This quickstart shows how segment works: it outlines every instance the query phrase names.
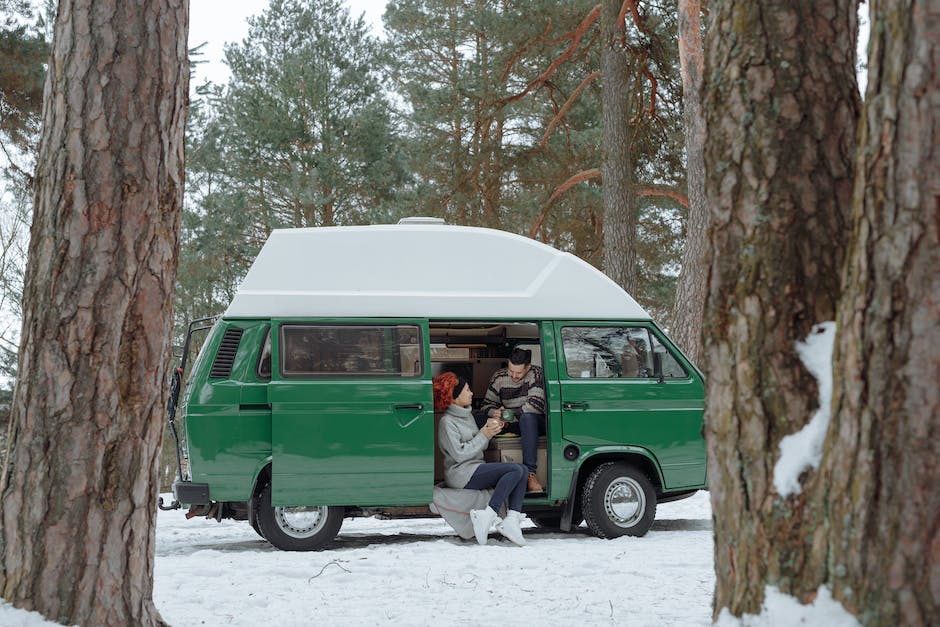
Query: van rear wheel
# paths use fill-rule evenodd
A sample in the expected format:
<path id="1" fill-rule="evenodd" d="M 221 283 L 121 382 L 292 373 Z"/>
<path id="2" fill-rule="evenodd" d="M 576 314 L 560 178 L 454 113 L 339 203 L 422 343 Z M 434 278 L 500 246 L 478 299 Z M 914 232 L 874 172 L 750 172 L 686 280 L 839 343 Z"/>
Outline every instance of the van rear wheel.
<path id="1" fill-rule="evenodd" d="M 260 498 L 256 497 L 251 500 L 249 514 L 249 522 L 254 531 L 263 539 L 265 538 L 259 526 L 258 519 L 258 510 Z"/>
<path id="2" fill-rule="evenodd" d="M 608 462 L 597 467 L 589 476 L 584 486 L 582 500 L 582 511 L 589 528 L 595 536 L 610 539 L 626 535 L 635 536 L 642 536 L 646 534 L 655 518 L 656 502 L 655 491 L 648 477 L 636 467 L 620 462 Z"/>
<path id="3" fill-rule="evenodd" d="M 293 507 L 271 506 L 271 497 L 272 487 L 269 482 L 263 489 L 258 502 L 257 522 L 259 531 L 263 537 L 278 549 L 290 551 L 311 551 L 320 549 L 331 541 L 337 534 L 342 524 L 345 511 L 341 506 L 305 506 Z"/>

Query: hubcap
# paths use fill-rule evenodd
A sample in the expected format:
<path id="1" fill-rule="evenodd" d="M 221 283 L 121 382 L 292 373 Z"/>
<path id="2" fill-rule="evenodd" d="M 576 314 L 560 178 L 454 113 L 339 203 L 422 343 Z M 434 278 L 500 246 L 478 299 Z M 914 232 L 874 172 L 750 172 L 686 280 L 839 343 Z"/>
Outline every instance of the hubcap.
<path id="1" fill-rule="evenodd" d="M 274 510 L 277 523 L 281 530 L 290 535 L 297 538 L 305 538 L 314 535 L 325 525 L 327 518 L 326 507 L 318 506 L 304 507 L 275 507 Z"/>
<path id="2" fill-rule="evenodd" d="M 633 527 L 642 517 L 646 508 L 645 494 L 638 482 L 629 477 L 620 477 L 611 482 L 608 486 L 604 496 L 604 505 L 608 518 L 616 525 L 623 528 Z"/>

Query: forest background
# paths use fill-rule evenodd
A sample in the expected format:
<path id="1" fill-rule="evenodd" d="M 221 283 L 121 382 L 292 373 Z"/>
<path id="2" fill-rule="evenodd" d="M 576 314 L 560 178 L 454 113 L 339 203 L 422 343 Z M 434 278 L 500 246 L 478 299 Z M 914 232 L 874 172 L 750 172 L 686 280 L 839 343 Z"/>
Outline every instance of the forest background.
<path id="1" fill-rule="evenodd" d="M 247 37 L 225 45 L 226 80 L 198 82 L 192 92 L 187 130 L 186 193 L 175 310 L 177 344 L 181 345 L 186 321 L 222 312 L 270 231 L 277 228 L 390 223 L 408 215 L 438 216 L 453 224 L 490 227 L 527 235 L 578 256 L 604 270 L 604 203 L 601 179 L 603 125 L 599 74 L 602 28 L 593 2 L 438 2 L 403 0 L 386 4 L 383 38 L 339 0 L 273 0 L 262 13 L 250 18 Z M 630 68 L 626 87 L 631 153 L 629 178 L 634 193 L 627 254 L 635 258 L 635 275 L 626 287 L 654 317 L 669 326 L 686 234 L 688 200 L 682 120 L 682 99 L 675 4 L 645 2 L 642 28 L 625 29 L 623 42 Z M 32 202 L 31 177 L 54 4 L 2 0 L 4 80 L 20 100 L 3 103 L 3 192 L 0 198 L 0 372 L 6 380 L 0 393 L 0 411 L 5 422 L 16 368 L 22 287 Z M 473 259 L 454 260 L 455 272 L 472 272 Z M 203 59 L 198 43 L 190 52 L 194 69 Z"/>

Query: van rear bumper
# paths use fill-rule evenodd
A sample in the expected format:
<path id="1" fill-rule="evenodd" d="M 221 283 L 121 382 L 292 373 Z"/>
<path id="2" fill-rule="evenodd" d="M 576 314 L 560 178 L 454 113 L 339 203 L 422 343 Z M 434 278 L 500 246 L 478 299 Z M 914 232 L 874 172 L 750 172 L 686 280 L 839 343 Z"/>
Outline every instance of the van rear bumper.
<path id="1" fill-rule="evenodd" d="M 172 488 L 174 498 L 181 503 L 192 505 L 210 504 L 209 491 L 209 485 L 204 483 L 195 483 L 187 481 L 174 481 Z"/>

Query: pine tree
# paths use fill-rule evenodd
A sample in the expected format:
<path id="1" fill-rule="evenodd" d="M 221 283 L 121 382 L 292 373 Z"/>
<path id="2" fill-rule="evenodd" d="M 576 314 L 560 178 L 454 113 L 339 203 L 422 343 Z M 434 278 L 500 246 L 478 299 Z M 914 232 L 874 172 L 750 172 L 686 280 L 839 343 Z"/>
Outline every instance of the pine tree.
<path id="1" fill-rule="evenodd" d="M 179 225 L 183 193 L 183 138 L 188 80 L 186 45 L 188 3 L 153 0 L 142 4 L 108 0 L 62 0 L 56 23 L 37 162 L 33 224 L 24 288 L 23 332 L 10 432 L 10 453 L 0 473 L 0 595 L 17 607 L 34 610 L 61 623 L 93 625 L 162 625 L 152 599 L 158 455 L 163 424 Z"/>
<path id="2" fill-rule="evenodd" d="M 191 199 L 184 222 L 180 290 L 181 314 L 196 316 L 220 312 L 271 229 L 365 223 L 386 220 L 396 191 L 405 177 L 388 103 L 382 90 L 384 60 L 382 48 L 362 19 L 353 20 L 340 0 L 274 0 L 261 15 L 250 19 L 250 29 L 245 41 L 226 47 L 226 62 L 233 74 L 227 85 L 207 88 L 191 123 L 192 137 L 187 164 Z"/>
<path id="3" fill-rule="evenodd" d="M 702 40 L 701 4 L 699 0 L 678 0 L 679 31 L 678 38 L 683 84 L 684 124 L 688 188 L 688 205 L 681 270 L 677 279 L 675 301 L 672 313 L 671 335 L 674 341 L 694 363 L 700 364 L 702 321 L 707 288 L 708 234 L 708 211 L 705 195 L 705 165 L 704 161 L 705 121 L 702 105 L 702 86 L 704 78 L 704 54 Z"/>
<path id="4" fill-rule="evenodd" d="M 866 625 L 940 625 L 940 489 L 940 386 L 940 272 L 940 187 L 932 173 L 940 172 L 940 73 L 924 69 L 937 67 L 940 45 L 936 36 L 940 18 L 937 1 L 873 4 L 867 92 L 860 130 L 852 224 L 835 347 L 832 419 L 812 496 L 815 504 L 826 512 L 827 554 L 821 557 L 832 593 Z"/>
<path id="5" fill-rule="evenodd" d="M 599 171 L 602 143 L 599 28 L 593 2 L 556 3 L 534 0 L 509 4 L 491 1 L 434 3 L 418 0 L 390 2 L 386 15 L 396 86 L 405 101 L 410 164 L 416 178 L 411 192 L 419 212 L 442 216 L 458 224 L 489 225 L 524 233 L 570 251 L 601 267 L 603 254 L 603 210 Z M 626 97 L 635 105 L 634 158 L 631 174 L 642 188 L 633 210 L 642 225 L 637 231 L 639 284 L 651 297 L 646 301 L 658 314 L 669 308 L 677 259 L 680 213 L 673 203 L 649 192 L 664 188 L 682 188 L 680 102 L 674 46 L 675 17 L 652 8 L 642 16 L 643 34 L 632 27 L 626 53 L 644 77 Z"/>
<path id="6" fill-rule="evenodd" d="M 804 493 L 792 494 L 774 484 L 775 468 L 784 438 L 805 428 L 818 406 L 819 385 L 797 353 L 797 343 L 809 337 L 816 324 L 835 319 L 849 223 L 859 99 L 854 68 L 857 21 L 855 3 L 847 0 L 816 1 L 798 6 L 763 0 L 714 7 L 706 38 L 706 191 L 709 209 L 711 260 L 704 326 L 704 370 L 708 373 L 705 418 L 709 477 L 715 524 L 716 614 L 726 607 L 734 615 L 759 612 L 767 585 L 805 601 L 812 598 L 826 573 L 815 554 L 825 533 L 819 509 Z"/>
<path id="7" fill-rule="evenodd" d="M 44 35 L 42 19 L 34 16 L 31 4 L 25 0 L 0 0 L 0 86 L 0 148 L 4 154 L 7 169 L 27 183 L 31 183 L 30 168 L 19 163 L 30 159 L 18 159 L 17 151 L 32 152 L 37 135 L 45 74 L 44 65 L 48 60 L 49 47 Z"/>

